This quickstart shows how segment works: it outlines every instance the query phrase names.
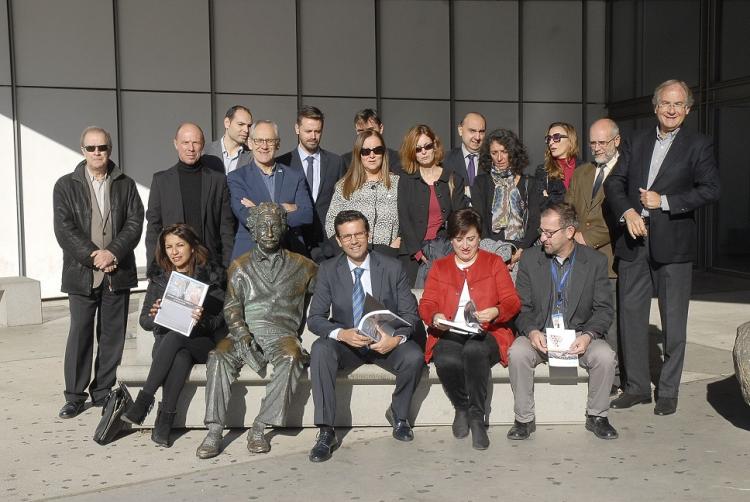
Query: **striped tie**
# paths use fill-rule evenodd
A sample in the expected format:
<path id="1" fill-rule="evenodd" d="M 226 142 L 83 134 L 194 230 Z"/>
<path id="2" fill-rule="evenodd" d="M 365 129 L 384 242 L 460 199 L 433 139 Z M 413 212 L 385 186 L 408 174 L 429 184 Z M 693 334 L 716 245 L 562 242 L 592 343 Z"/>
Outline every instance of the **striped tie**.
<path id="1" fill-rule="evenodd" d="M 363 315 L 365 295 L 364 289 L 361 281 L 361 277 L 365 270 L 358 267 L 354 269 L 355 278 L 352 295 L 353 315 L 353 321 L 354 327 L 357 327 Z"/>

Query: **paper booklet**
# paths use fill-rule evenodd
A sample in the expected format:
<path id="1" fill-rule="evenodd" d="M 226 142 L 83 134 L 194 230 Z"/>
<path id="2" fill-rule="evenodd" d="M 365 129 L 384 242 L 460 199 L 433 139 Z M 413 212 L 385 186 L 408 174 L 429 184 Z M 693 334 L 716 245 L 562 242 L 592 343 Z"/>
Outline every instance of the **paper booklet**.
<path id="1" fill-rule="evenodd" d="M 469 300 L 464 306 L 463 316 L 464 316 L 463 322 L 455 322 L 444 319 L 439 319 L 438 323 L 449 327 L 452 332 L 464 335 L 471 336 L 482 332 L 479 321 L 477 317 L 477 309 L 473 300 Z"/>
<path id="2" fill-rule="evenodd" d="M 407 321 L 387 309 L 371 295 L 366 294 L 364 309 L 365 313 L 357 326 L 358 331 L 363 335 L 367 336 L 376 342 L 380 341 L 381 337 L 379 330 L 390 336 L 394 336 L 395 331 L 400 328 L 412 326 Z"/>
<path id="3" fill-rule="evenodd" d="M 203 305 L 209 286 L 186 275 L 173 271 L 170 276 L 160 307 L 154 319 L 155 323 L 184 335 L 188 337 L 195 323 L 192 314 L 194 309 Z"/>
<path id="4" fill-rule="evenodd" d="M 568 350 L 576 339 L 575 330 L 558 328 L 547 328 L 546 333 L 548 362 L 550 366 L 561 367 L 578 367 L 578 356 L 575 354 L 569 354 Z"/>

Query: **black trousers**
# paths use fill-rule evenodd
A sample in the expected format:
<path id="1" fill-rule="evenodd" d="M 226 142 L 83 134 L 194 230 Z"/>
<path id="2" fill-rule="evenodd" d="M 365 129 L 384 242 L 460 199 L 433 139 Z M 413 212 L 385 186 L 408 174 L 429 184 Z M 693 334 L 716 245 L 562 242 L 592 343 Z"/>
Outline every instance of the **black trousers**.
<path id="1" fill-rule="evenodd" d="M 313 400 L 315 408 L 314 418 L 316 426 L 333 426 L 335 422 L 336 400 L 335 388 L 337 371 L 341 369 L 356 368 L 366 363 L 371 363 L 396 374 L 396 383 L 392 398 L 392 408 L 396 419 L 409 420 L 409 411 L 413 394 L 419 382 L 425 364 L 423 352 L 415 342 L 409 340 L 399 345 L 392 351 L 385 355 L 372 351 L 361 351 L 336 340 L 328 338 L 320 338 L 312 344 L 311 355 L 310 372 Z"/>
<path id="2" fill-rule="evenodd" d="M 170 331 L 163 335 L 156 335 L 152 355 L 152 364 L 142 391 L 154 396 L 157 389 L 162 385 L 162 408 L 169 412 L 176 410 L 177 401 L 192 368 L 193 364 L 206 364 L 208 357 L 208 353 L 216 347 L 213 339 L 206 337 L 200 337 L 190 338 L 176 332 Z"/>
<path id="3" fill-rule="evenodd" d="M 479 337 L 470 338 L 462 335 L 452 333 L 448 331 L 443 334 L 433 350 L 433 360 L 439 378 L 449 399 L 456 409 L 468 410 L 471 417 L 484 420 L 486 412 L 486 401 L 491 367 L 499 361 L 499 349 L 495 338 L 489 334 Z"/>
<path id="4" fill-rule="evenodd" d="M 656 288 L 664 341 L 663 363 L 657 387 L 659 397 L 677 398 L 685 353 L 687 319 L 692 280 L 692 262 L 661 264 L 650 261 L 647 239 L 645 245 L 637 247 L 637 256 L 633 261 L 619 260 L 618 281 L 620 326 L 619 339 L 622 349 L 626 379 L 625 392 L 637 395 L 650 395 L 649 319 L 651 299 Z"/>
<path id="5" fill-rule="evenodd" d="M 87 295 L 69 294 L 70 325 L 64 361 L 65 397 L 66 401 L 85 401 L 87 397 L 87 387 L 93 401 L 98 401 L 106 397 L 116 381 L 116 370 L 121 360 L 124 344 L 130 294 L 130 290 L 110 291 L 106 286 L 100 286 Z M 94 367 L 94 377 L 91 381 L 94 339 L 97 341 L 97 352 Z"/>

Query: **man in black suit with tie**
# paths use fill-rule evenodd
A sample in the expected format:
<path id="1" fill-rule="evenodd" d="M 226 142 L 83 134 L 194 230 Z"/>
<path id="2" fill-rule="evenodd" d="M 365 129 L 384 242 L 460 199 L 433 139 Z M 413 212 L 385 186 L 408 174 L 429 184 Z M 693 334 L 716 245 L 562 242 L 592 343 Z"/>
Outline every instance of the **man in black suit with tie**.
<path id="1" fill-rule="evenodd" d="M 458 125 L 458 132 L 462 142 L 461 146 L 454 148 L 448 152 L 443 162 L 443 166 L 448 168 L 464 179 L 467 191 L 473 184 L 475 177 L 478 173 L 479 162 L 479 151 L 486 132 L 486 119 L 482 114 L 475 112 L 469 112 Z"/>
<path id="2" fill-rule="evenodd" d="M 383 134 L 384 126 L 376 111 L 369 108 L 358 111 L 355 115 L 354 120 L 354 128 L 357 135 L 365 131 L 371 130 L 378 131 L 381 135 Z M 399 152 L 391 148 L 387 148 L 388 164 L 390 172 L 399 176 L 404 174 L 400 160 Z M 352 150 L 342 155 L 347 170 L 351 164 L 352 158 Z"/>
<path id="3" fill-rule="evenodd" d="M 314 206 L 313 220 L 312 224 L 305 225 L 302 229 L 304 240 L 309 256 L 317 261 L 321 261 L 320 245 L 326 240 L 325 229 L 326 216 L 335 190 L 335 184 L 345 174 L 346 168 L 341 157 L 320 147 L 324 124 L 324 116 L 321 110 L 313 106 L 303 106 L 298 113 L 295 129 L 299 142 L 297 148 L 279 157 L 278 162 L 300 171 L 305 175 Z"/>
<path id="4" fill-rule="evenodd" d="M 337 240 L 345 253 L 320 264 L 316 286 L 309 309 L 308 328 L 320 338 L 313 343 L 311 352 L 310 373 L 315 411 L 315 423 L 320 429 L 316 443 L 308 456 L 312 462 L 321 462 L 329 459 L 338 444 L 333 427 L 335 423 L 336 401 L 335 388 L 337 369 L 355 368 L 365 363 L 373 363 L 396 374 L 396 383 L 391 406 L 385 414 L 393 426 L 393 438 L 402 441 L 412 441 L 413 435 L 408 419 L 412 396 L 419 382 L 424 364 L 424 355 L 418 345 L 410 339 L 419 320 L 416 300 L 410 289 L 407 277 L 399 261 L 376 252 L 368 252 L 369 223 L 360 211 L 346 210 L 338 214 L 334 222 Z M 355 329 L 364 313 L 364 302 L 367 294 L 412 325 L 396 330 L 393 336 L 382 333 L 381 341 L 375 342 Z"/>
<path id="5" fill-rule="evenodd" d="M 656 388 L 655 415 L 675 414 L 685 352 L 687 319 L 696 242 L 695 210 L 718 199 L 720 188 L 712 142 L 707 136 L 681 128 L 693 102 L 692 92 L 683 81 L 668 80 L 657 87 L 652 101 L 658 122 L 656 129 L 640 130 L 624 142 L 621 161 L 603 184 L 610 207 L 626 228 L 615 244 L 615 256 L 619 259 L 618 278 L 620 325 L 620 342 L 622 346 L 627 383 L 622 394 L 610 404 L 612 408 L 628 408 L 636 404 L 651 402 L 649 359 L 649 317 L 651 298 L 656 288 L 664 338 L 664 362 Z"/>
<path id="6" fill-rule="evenodd" d="M 207 167 L 205 160 L 201 157 L 204 145 L 204 135 L 200 127 L 192 123 L 183 123 L 178 127 L 174 141 L 178 156 L 178 163 L 166 170 L 158 172 L 153 176 L 146 214 L 146 246 L 148 271 L 154 266 L 154 254 L 158 238 L 163 228 L 176 223 L 185 223 L 191 226 L 210 252 L 210 258 L 217 263 L 227 267 L 230 261 L 234 241 L 235 221 L 231 208 L 225 174 Z"/>

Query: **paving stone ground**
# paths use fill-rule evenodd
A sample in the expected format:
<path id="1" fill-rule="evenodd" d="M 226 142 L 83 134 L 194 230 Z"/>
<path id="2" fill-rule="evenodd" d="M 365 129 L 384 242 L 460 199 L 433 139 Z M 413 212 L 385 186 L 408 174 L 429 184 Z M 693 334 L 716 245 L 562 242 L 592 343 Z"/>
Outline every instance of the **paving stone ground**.
<path id="1" fill-rule="evenodd" d="M 154 446 L 147 431 L 135 431 L 109 445 L 101 447 L 91 440 L 100 409 L 90 409 L 71 421 L 57 418 L 62 399 L 62 357 L 68 325 L 67 301 L 44 302 L 44 325 L 0 330 L 0 501 L 60 498 L 76 500 L 177 500 L 372 501 L 413 500 L 448 501 L 519 500 L 566 501 L 611 500 L 750 501 L 750 409 L 742 401 L 733 371 L 731 350 L 737 325 L 750 319 L 750 285 L 744 281 L 704 275 L 695 285 L 689 324 L 689 341 L 677 415 L 656 417 L 651 404 L 610 412 L 610 420 L 620 433 L 618 441 L 600 441 L 581 426 L 541 426 L 529 441 L 512 442 L 505 439 L 506 427 L 490 428 L 491 447 L 483 452 L 472 450 L 469 440 L 454 440 L 448 427 L 417 427 L 414 442 L 406 445 L 393 440 L 387 428 L 359 428 L 338 431 L 343 443 L 330 462 L 312 465 L 306 458 L 317 431 L 309 429 L 273 431 L 272 452 L 260 456 L 247 453 L 244 429 L 228 431 L 224 452 L 213 460 L 199 460 L 193 454 L 205 431 L 184 431 L 170 450 Z M 137 295 L 133 297 L 130 331 L 134 330 Z M 658 315 L 652 310 L 654 331 L 658 338 Z M 134 350 L 134 340 L 128 340 L 126 350 Z M 492 403 L 496 407 L 513 403 Z"/>

